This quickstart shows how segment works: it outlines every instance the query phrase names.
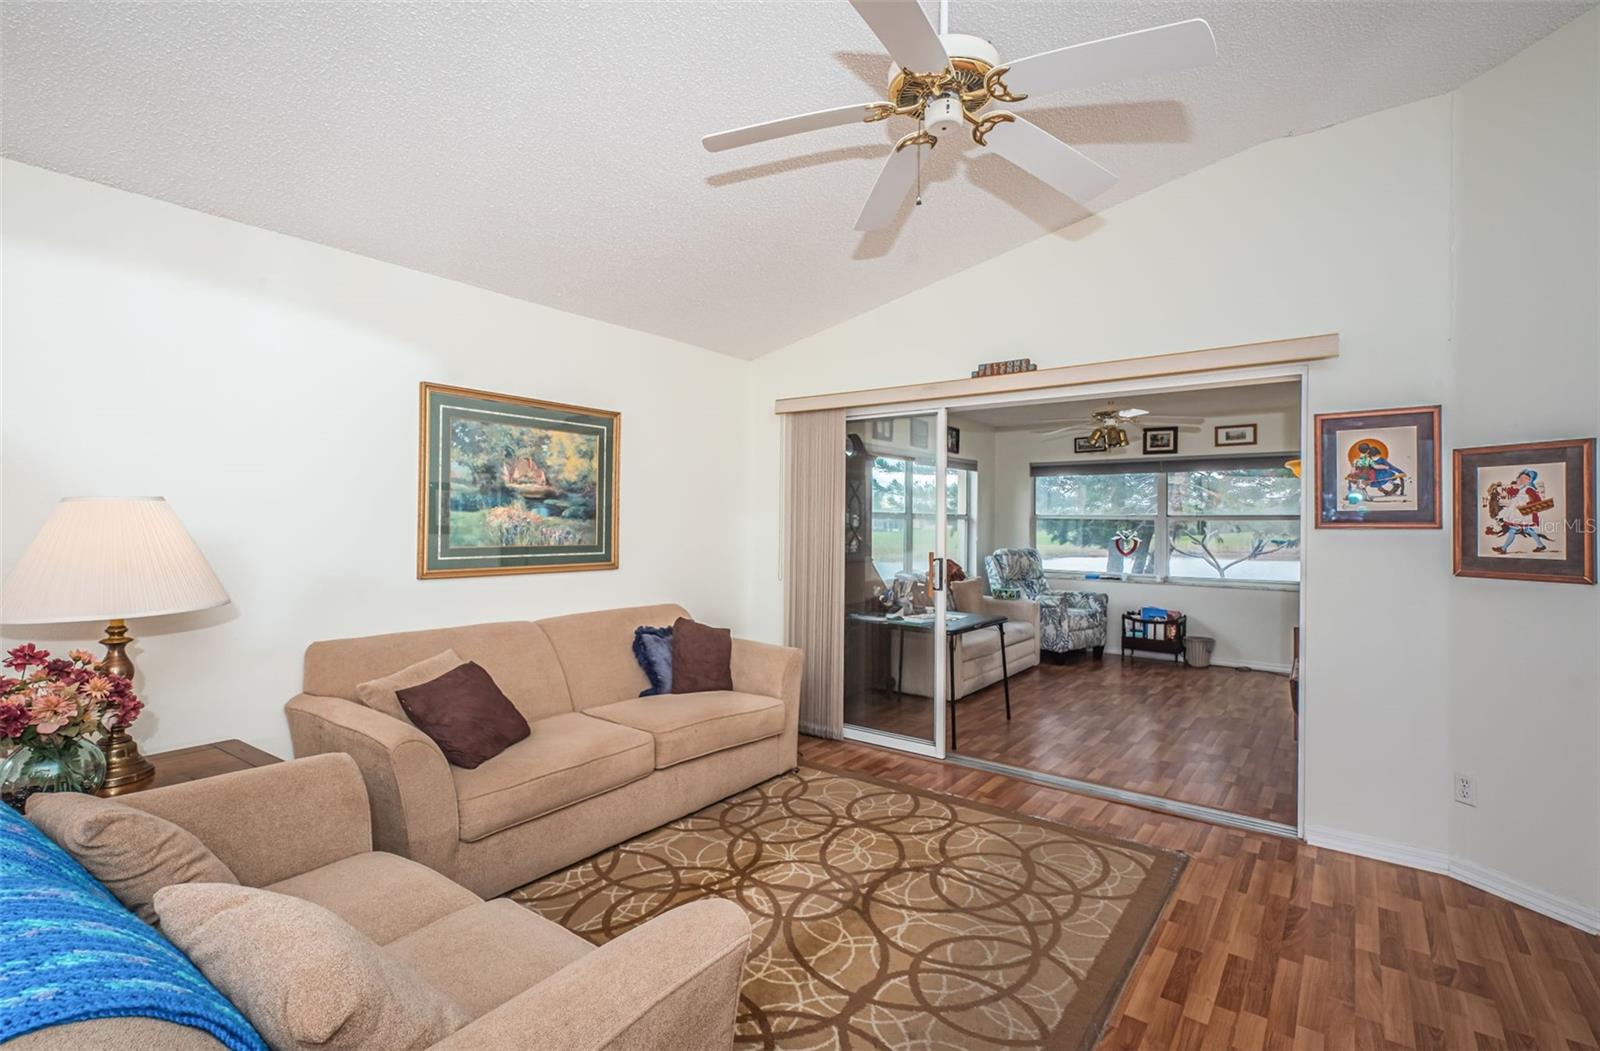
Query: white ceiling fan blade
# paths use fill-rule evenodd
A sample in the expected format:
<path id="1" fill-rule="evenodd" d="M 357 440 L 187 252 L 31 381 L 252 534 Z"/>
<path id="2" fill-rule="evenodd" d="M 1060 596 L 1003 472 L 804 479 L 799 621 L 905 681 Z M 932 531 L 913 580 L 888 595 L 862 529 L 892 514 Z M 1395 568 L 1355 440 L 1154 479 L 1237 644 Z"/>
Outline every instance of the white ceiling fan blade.
<path id="1" fill-rule="evenodd" d="M 1168 425 L 1191 426 L 1205 423 L 1205 417 L 1158 415 L 1152 415 L 1139 418 L 1140 425 Z"/>
<path id="2" fill-rule="evenodd" d="M 997 153 L 1065 195 L 1084 204 L 1116 183 L 1116 176 L 1083 154 L 1027 120 L 1018 117 L 1013 121 L 1000 123 L 987 133 L 986 144 Z"/>
<path id="3" fill-rule="evenodd" d="M 916 0 L 851 0 L 852 5 L 889 53 L 894 62 L 915 73 L 934 73 L 943 71 L 949 64 L 949 57 L 934 28 L 929 22 Z"/>
<path id="4" fill-rule="evenodd" d="M 796 134 L 864 121 L 875 112 L 880 103 L 869 103 L 841 107 L 778 119 L 705 136 L 701 141 L 708 152 L 715 152 Z"/>
<path id="5" fill-rule="evenodd" d="M 1088 434 L 1087 428 L 1080 426 L 1072 426 L 1070 427 L 1063 427 L 1042 431 L 1035 431 L 1044 441 L 1074 434 Z"/>
<path id="6" fill-rule="evenodd" d="M 1208 23 L 1199 18 L 1083 43 L 1012 61 L 1002 79 L 1013 94 L 1033 96 L 1152 74 L 1193 68 L 1213 62 L 1217 56 L 1215 41 Z"/>
<path id="7" fill-rule="evenodd" d="M 913 187 L 916 179 L 918 145 L 894 150 L 887 159 L 855 224 L 855 230 L 868 231 L 881 228 L 890 222 Z"/>

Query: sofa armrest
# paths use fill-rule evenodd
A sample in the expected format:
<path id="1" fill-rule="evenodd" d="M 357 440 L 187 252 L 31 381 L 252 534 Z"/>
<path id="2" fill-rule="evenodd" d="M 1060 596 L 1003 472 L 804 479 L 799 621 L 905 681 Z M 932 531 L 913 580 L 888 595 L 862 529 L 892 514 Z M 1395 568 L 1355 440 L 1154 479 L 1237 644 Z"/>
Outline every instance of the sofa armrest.
<path id="1" fill-rule="evenodd" d="M 367 794 L 360 771 L 350 757 L 331 755 L 258 767 L 121 796 L 116 801 L 167 819 L 192 832 L 233 871 L 243 885 L 261 887 L 373 849 Z"/>
<path id="2" fill-rule="evenodd" d="M 750 941 L 750 924 L 741 907 L 725 900 L 706 900 L 683 905 L 628 932 L 574 962 L 434 1045 L 435 1051 L 464 1051 L 485 1048 L 558 1048 L 564 1051 L 656 1051 L 660 1049 L 731 1050 L 742 972 Z"/>
<path id="3" fill-rule="evenodd" d="M 370 803 L 370 821 L 375 849 L 406 857 L 454 879 L 459 841 L 459 825 L 455 784 L 447 761 L 436 744 L 413 725 L 346 699 L 300 694 L 285 704 L 294 752 L 298 756 L 337 752 L 350 755 L 359 767 Z"/>
<path id="4" fill-rule="evenodd" d="M 732 643 L 731 668 L 733 687 L 736 691 L 799 701 L 802 652 L 796 648 L 735 638 Z"/>
<path id="5" fill-rule="evenodd" d="M 732 643 L 731 672 L 733 687 L 736 691 L 779 698 L 785 705 L 785 728 L 781 740 L 786 768 L 798 765 L 798 728 L 803 659 L 803 653 L 797 648 L 735 638 Z"/>

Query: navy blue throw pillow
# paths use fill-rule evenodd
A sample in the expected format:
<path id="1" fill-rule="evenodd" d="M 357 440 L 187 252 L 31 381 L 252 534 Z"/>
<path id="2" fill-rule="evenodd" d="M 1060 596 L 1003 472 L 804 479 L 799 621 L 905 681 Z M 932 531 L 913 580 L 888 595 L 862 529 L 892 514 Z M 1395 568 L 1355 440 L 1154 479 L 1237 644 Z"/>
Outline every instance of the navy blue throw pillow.
<path id="1" fill-rule="evenodd" d="M 671 627 L 654 627 L 642 626 L 636 629 L 633 644 L 633 654 L 650 683 L 650 687 L 640 693 L 641 697 L 672 693 L 672 643 L 673 631 Z"/>

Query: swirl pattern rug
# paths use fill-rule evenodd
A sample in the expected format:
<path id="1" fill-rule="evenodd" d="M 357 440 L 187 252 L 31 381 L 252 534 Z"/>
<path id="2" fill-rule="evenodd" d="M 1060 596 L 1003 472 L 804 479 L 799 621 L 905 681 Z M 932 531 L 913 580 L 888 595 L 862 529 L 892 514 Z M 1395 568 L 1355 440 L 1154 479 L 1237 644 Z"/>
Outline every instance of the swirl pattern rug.
<path id="1" fill-rule="evenodd" d="M 800 768 L 513 892 L 509 897 L 598 944 L 689 900 L 721 896 L 743 905 L 755 929 L 737 1019 L 738 1045 L 796 1051 L 839 1049 L 1075 1049 L 1092 1047 L 1185 862 L 1183 856 L 921 790 L 813 768 Z"/>

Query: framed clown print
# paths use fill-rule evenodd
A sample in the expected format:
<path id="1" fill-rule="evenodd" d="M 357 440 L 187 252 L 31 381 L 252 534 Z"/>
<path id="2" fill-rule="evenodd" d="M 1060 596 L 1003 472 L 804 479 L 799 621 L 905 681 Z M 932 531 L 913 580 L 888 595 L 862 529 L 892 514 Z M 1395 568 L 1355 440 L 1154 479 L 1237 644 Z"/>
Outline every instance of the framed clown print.
<path id="1" fill-rule="evenodd" d="M 1441 528 L 1441 462 L 1439 405 L 1315 415 L 1315 427 L 1318 504 L 1317 528 Z"/>
<path id="2" fill-rule="evenodd" d="M 620 413 L 424 382 L 420 389 L 420 429 L 418 545 L 418 578 L 617 568 Z"/>
<path id="3" fill-rule="evenodd" d="M 1596 513 L 1594 487 L 1594 438 L 1456 449 L 1454 455 L 1456 506 L 1454 525 L 1454 569 L 1455 575 L 1552 582 L 1595 584 Z"/>

